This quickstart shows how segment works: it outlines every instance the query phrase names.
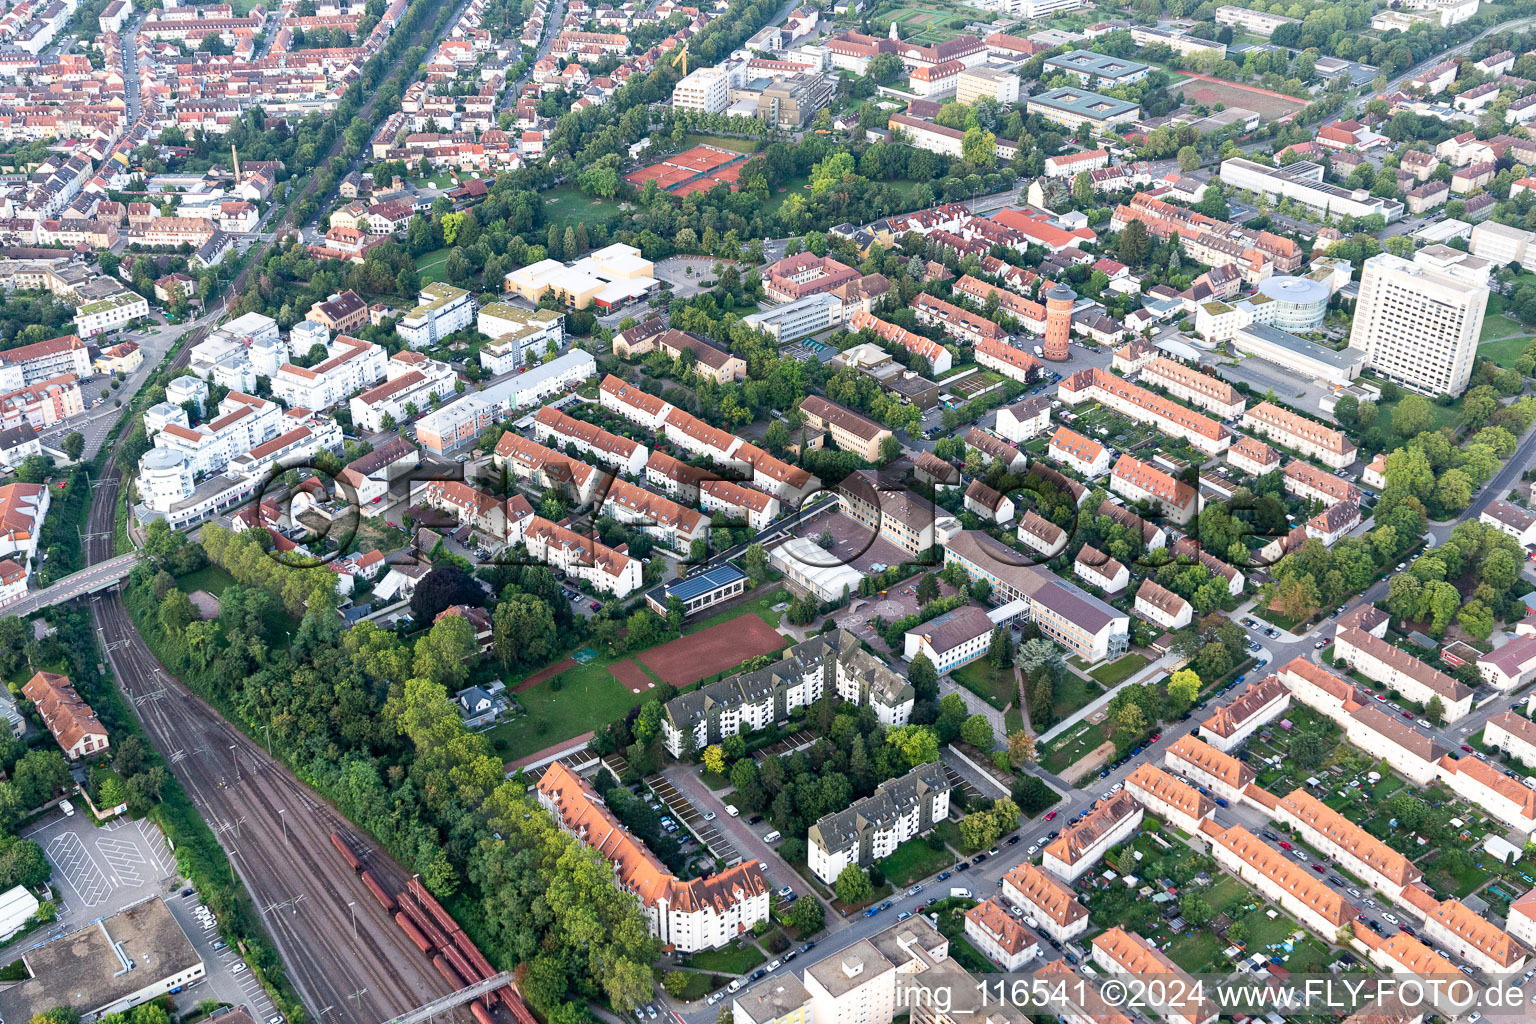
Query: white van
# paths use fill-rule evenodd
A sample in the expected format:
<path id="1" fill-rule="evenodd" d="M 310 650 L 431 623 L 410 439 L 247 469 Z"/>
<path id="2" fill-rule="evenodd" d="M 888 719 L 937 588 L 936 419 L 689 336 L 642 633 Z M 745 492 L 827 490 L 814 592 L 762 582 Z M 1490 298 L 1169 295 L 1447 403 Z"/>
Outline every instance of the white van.
<path id="1" fill-rule="evenodd" d="M 739 810 L 733 805 L 726 805 L 725 808 L 726 812 L 732 817 L 739 817 Z"/>
<path id="2" fill-rule="evenodd" d="M 950 889 L 950 896 L 953 898 L 972 898 L 972 892 L 969 888 L 959 887 L 954 887 Z"/>
<path id="3" fill-rule="evenodd" d="M 782 837 L 778 829 L 770 832 L 763 837 L 764 842 L 768 843 L 772 843 L 777 841 Z"/>
<path id="4" fill-rule="evenodd" d="M 66 816 L 73 816 L 75 813 L 75 809 L 71 801 L 67 799 L 60 801 L 59 807 Z"/>

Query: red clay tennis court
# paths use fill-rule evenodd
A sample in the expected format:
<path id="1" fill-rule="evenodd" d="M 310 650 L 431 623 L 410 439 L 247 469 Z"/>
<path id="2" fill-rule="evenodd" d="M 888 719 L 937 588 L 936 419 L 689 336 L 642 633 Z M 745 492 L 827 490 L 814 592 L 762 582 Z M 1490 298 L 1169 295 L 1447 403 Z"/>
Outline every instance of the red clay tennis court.
<path id="1" fill-rule="evenodd" d="M 640 654 L 639 660 L 665 682 L 682 687 L 730 669 L 755 656 L 777 652 L 790 641 L 754 613 L 745 614 Z"/>

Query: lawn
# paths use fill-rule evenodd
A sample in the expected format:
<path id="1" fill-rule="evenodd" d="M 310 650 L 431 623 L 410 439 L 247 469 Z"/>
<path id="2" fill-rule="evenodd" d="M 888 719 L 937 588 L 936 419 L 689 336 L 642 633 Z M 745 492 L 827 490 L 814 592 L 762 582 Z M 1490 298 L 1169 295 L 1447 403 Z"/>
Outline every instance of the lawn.
<path id="1" fill-rule="evenodd" d="M 952 863 L 954 857 L 945 847 L 937 850 L 930 847 L 924 838 L 916 837 L 901 844 L 891 855 L 880 862 L 881 871 L 895 886 L 904 888 L 917 881 L 944 869 Z"/>
<path id="2" fill-rule="evenodd" d="M 1148 664 L 1147 658 L 1139 654 L 1128 653 L 1116 661 L 1101 666 L 1091 671 L 1090 675 L 1105 686 L 1110 687 L 1122 682 Z"/>
<path id="3" fill-rule="evenodd" d="M 700 145 L 705 145 L 720 149 L 746 154 L 756 153 L 757 143 L 755 139 L 708 135 L 689 134 L 685 137 L 683 145 L 684 150 Z"/>
<path id="4" fill-rule="evenodd" d="M 1093 681 L 1068 672 L 1053 691 L 1052 714 L 1057 721 L 1064 719 L 1082 708 L 1103 693 L 1103 688 Z"/>
<path id="5" fill-rule="evenodd" d="M 1432 418 L 1427 430 L 1436 431 L 1444 427 L 1456 427 L 1461 411 L 1461 403 L 1459 400 L 1446 407 L 1431 402 Z M 1390 414 L 1402 399 L 1393 402 L 1377 401 L 1380 414 Z M 1520 333 L 1522 329 L 1515 325 L 1515 331 L 1503 331 L 1491 336 L 1496 337 L 1506 333 Z M 1379 415 L 1377 422 L 1389 426 L 1390 422 Z M 1379 385 L 1380 381 L 1372 381 Z"/>
<path id="6" fill-rule="evenodd" d="M 1101 724 L 1079 724 L 1058 740 L 1046 750 L 1042 763 L 1046 770 L 1053 773 L 1059 773 L 1104 743 L 1105 738 Z"/>
<path id="7" fill-rule="evenodd" d="M 1471 895 L 1490 879 L 1492 874 L 1478 865 L 1478 853 L 1469 850 L 1463 868 L 1454 871 L 1453 859 L 1446 850 L 1422 867 L 1432 884 L 1439 879 L 1448 879 L 1453 883 L 1451 895 L 1458 899 Z M 1436 891 L 1444 891 L 1445 885 L 1435 885 Z"/>
<path id="8" fill-rule="evenodd" d="M 1529 337 L 1513 337 L 1502 340 L 1479 345 L 1476 352 L 1479 356 L 1490 359 L 1502 368 L 1512 368 L 1516 359 L 1522 354 L 1533 339 Z"/>
<path id="9" fill-rule="evenodd" d="M 1490 311 L 1485 317 L 1479 337 L 1480 341 L 1496 338 L 1501 338 L 1521 334 L 1525 330 L 1518 321 L 1501 314 L 1494 314 Z"/>
<path id="10" fill-rule="evenodd" d="M 1216 935 L 1208 931 L 1198 930 L 1191 933 L 1181 934 L 1172 940 L 1165 951 L 1167 956 L 1178 966 L 1191 973 L 1203 973 L 1213 965 L 1224 946 L 1222 940 Z"/>
<path id="11" fill-rule="evenodd" d="M 589 224 L 603 223 L 620 211 L 618 203 L 612 200 L 596 199 L 583 193 L 574 186 L 564 184 L 539 193 L 544 205 L 543 215 L 546 225 L 553 225 L 560 229 L 582 222 Z"/>
<path id="12" fill-rule="evenodd" d="M 686 961 L 686 965 L 700 970 L 739 975 L 750 971 L 766 959 L 763 953 L 754 945 L 744 942 L 734 945 L 712 950 L 706 950 L 695 953 Z"/>
<path id="13" fill-rule="evenodd" d="M 778 189 L 772 192 L 764 206 L 764 215 L 776 214 L 791 195 L 800 195 L 807 198 L 810 194 L 806 189 L 810 180 L 808 175 L 793 177 L 784 182 Z"/>
<path id="14" fill-rule="evenodd" d="M 950 671 L 951 677 L 962 686 L 981 697 L 994 707 L 1001 709 L 1017 700 L 1017 685 L 1013 668 L 999 669 L 993 667 L 987 659 L 983 658 Z"/>
<path id="15" fill-rule="evenodd" d="M 416 267 L 421 284 L 425 285 L 445 281 L 444 267 L 451 249 L 447 247 L 421 255 L 416 261 Z"/>
<path id="16" fill-rule="evenodd" d="M 616 663 L 627 662 L 642 652 L 628 652 L 616 658 L 601 657 L 561 672 L 562 686 L 555 691 L 547 680 L 517 695 L 526 713 L 489 729 L 487 733 L 498 755 L 510 761 L 603 726 L 654 694 L 650 689 L 637 694 L 617 681 L 607 669 Z M 746 614 L 755 614 L 775 627 L 781 614 L 770 607 L 785 600 L 781 589 L 764 590 L 748 601 L 685 627 L 685 635 Z M 569 656 L 565 651 L 555 662 Z"/>
<path id="17" fill-rule="evenodd" d="M 1207 902 L 1215 915 L 1227 914 L 1235 907 L 1242 905 L 1252 899 L 1252 893 L 1240 882 L 1231 876 L 1223 875 L 1210 888 L 1204 895 Z"/>

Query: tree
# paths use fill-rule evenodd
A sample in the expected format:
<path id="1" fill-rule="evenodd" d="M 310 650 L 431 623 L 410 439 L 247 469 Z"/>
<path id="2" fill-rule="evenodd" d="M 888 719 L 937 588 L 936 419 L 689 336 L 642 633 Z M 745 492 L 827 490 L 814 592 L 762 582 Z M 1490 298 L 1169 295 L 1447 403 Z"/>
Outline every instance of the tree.
<path id="1" fill-rule="evenodd" d="M 723 750 L 719 745 L 711 744 L 703 750 L 703 763 L 706 771 L 718 775 L 724 775 L 726 768 L 726 762 Z"/>
<path id="2" fill-rule="evenodd" d="M 968 717 L 961 726 L 961 737 L 964 742 L 984 751 L 990 750 L 994 744 L 994 735 L 990 721 L 985 715 L 978 713 Z"/>
<path id="3" fill-rule="evenodd" d="M 810 895 L 805 895 L 793 903 L 782 915 L 785 923 L 804 936 L 820 931 L 824 926 L 825 922 L 824 908 L 819 899 Z"/>
<path id="4" fill-rule="evenodd" d="M 940 593 L 938 576 L 934 573 L 928 573 L 923 576 L 919 583 L 916 596 L 919 606 L 924 605 L 939 599 Z"/>
<path id="5" fill-rule="evenodd" d="M 425 575 L 419 582 L 410 600 L 411 611 L 415 620 L 418 624 L 432 623 L 441 611 L 452 605 L 460 604 L 479 607 L 484 604 L 485 592 L 477 581 L 468 573 L 454 566 L 440 566 Z"/>
<path id="6" fill-rule="evenodd" d="M 1021 766 L 1027 766 L 1035 763 L 1037 755 L 1036 742 L 1034 736 L 1024 729 L 1018 729 L 1009 734 L 1007 738 L 1007 746 L 1009 758 L 1014 765 Z"/>
<path id="7" fill-rule="evenodd" d="M 856 905 L 868 899 L 873 894 L 873 887 L 866 872 L 856 864 L 850 863 L 840 873 L 834 884 L 834 891 L 838 899 L 849 905 Z"/>
<path id="8" fill-rule="evenodd" d="M 689 978 L 688 974 L 680 970 L 672 970 L 663 977 L 663 988 L 674 998 L 680 998 L 687 989 Z"/>
<path id="9" fill-rule="evenodd" d="M 1192 670 L 1182 669 L 1172 674 L 1167 687 L 1167 691 L 1169 698 L 1187 707 L 1194 704 L 1198 697 L 1201 684 L 1200 676 Z"/>
<path id="10" fill-rule="evenodd" d="M 759 583 L 766 579 L 770 570 L 769 562 L 762 544 L 755 543 L 748 546 L 743 556 L 743 566 L 748 575 L 754 582 Z"/>
<path id="11" fill-rule="evenodd" d="M 69 433 L 65 438 L 62 447 L 65 454 L 72 462 L 77 462 L 83 454 L 85 447 L 85 438 L 79 431 Z"/>
<path id="12" fill-rule="evenodd" d="M 1177 160 L 1179 168 L 1183 171 L 1187 172 L 1199 167 L 1201 160 L 1198 150 L 1192 145 L 1180 147 L 1177 153 Z"/>
<path id="13" fill-rule="evenodd" d="M 1445 709 L 1442 699 L 1438 696 L 1433 696 L 1425 706 L 1425 718 L 1436 726 L 1442 725 L 1445 718 Z"/>
<path id="14" fill-rule="evenodd" d="M 1120 261 L 1132 267 L 1140 266 L 1146 258 L 1150 245 L 1146 227 L 1140 220 L 1130 222 L 1119 234 L 1116 245 Z"/>
<path id="15" fill-rule="evenodd" d="M 936 668 L 924 653 L 918 653 L 909 666 L 907 673 L 909 683 L 913 686 L 915 697 L 919 700 L 927 701 L 935 699 L 938 693 L 938 678 Z"/>
<path id="16" fill-rule="evenodd" d="M 965 130 L 962 137 L 961 150 L 962 159 L 976 167 L 990 169 L 996 162 L 996 135 L 977 126 Z"/>
<path id="17" fill-rule="evenodd" d="M 933 730 L 921 725 L 907 725 L 886 732 L 886 742 L 899 751 L 909 767 L 938 760 L 938 738 Z"/>
<path id="18" fill-rule="evenodd" d="M 1197 928 L 1201 927 L 1210 921 L 1214 915 L 1212 908 L 1203 896 L 1197 891 L 1187 890 L 1180 896 L 1180 912 L 1187 922 Z"/>
<path id="19" fill-rule="evenodd" d="M 1089 206 L 1093 204 L 1094 196 L 1092 179 L 1087 171 L 1077 173 L 1073 181 L 1072 188 L 1073 201 L 1080 206 Z"/>
<path id="20" fill-rule="evenodd" d="M 1433 421 L 1434 411 L 1429 399 L 1417 394 L 1410 394 L 1403 397 L 1392 414 L 1392 429 L 1400 437 L 1406 439 L 1414 437 L 1428 429 Z"/>
<path id="21" fill-rule="evenodd" d="M 1292 738 L 1289 748 L 1289 759 L 1298 769 L 1309 770 L 1321 765 L 1328 752 L 1328 742 L 1321 734 L 1310 730 L 1303 730 L 1297 732 Z"/>

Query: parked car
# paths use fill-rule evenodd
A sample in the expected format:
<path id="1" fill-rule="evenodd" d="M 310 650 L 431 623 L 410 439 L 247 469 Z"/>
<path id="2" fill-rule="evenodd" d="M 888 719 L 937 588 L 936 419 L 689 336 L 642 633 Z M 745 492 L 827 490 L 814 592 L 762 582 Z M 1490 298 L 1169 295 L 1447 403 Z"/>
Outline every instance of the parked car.
<path id="1" fill-rule="evenodd" d="M 1051 821 L 1057 816 L 1058 812 L 1054 810 L 1048 812 L 1045 816 L 1043 820 L 1047 821 Z"/>

